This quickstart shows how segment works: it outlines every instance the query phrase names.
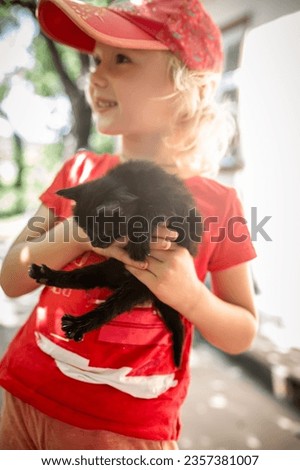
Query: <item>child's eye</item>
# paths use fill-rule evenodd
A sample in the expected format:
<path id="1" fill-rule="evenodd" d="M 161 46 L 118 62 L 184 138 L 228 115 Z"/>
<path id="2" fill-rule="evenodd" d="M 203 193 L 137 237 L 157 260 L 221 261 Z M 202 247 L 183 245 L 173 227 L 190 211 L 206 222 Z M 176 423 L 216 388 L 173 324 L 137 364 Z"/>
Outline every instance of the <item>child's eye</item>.
<path id="1" fill-rule="evenodd" d="M 116 57 L 116 63 L 120 64 L 125 63 L 129 63 L 130 61 L 130 60 L 126 55 L 122 54 L 117 54 Z"/>
<path id="2" fill-rule="evenodd" d="M 95 72 L 96 68 L 100 65 L 101 61 L 101 60 L 98 56 L 90 55 L 89 56 L 89 68 L 90 72 Z"/>

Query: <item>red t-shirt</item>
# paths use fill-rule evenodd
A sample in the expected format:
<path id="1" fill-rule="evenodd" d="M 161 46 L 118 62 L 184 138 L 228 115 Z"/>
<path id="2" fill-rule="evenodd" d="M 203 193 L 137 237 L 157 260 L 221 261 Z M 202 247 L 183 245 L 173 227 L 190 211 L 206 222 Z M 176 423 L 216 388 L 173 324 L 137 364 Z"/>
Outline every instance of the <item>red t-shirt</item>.
<path id="1" fill-rule="evenodd" d="M 9 392 L 48 415 L 67 423 L 86 429 L 102 429 L 139 438 L 159 440 L 177 440 L 180 428 L 180 408 L 186 396 L 190 377 L 189 360 L 193 331 L 192 325 L 184 318 L 185 334 L 182 364 L 179 370 L 174 367 L 170 332 L 152 307 L 140 307 L 124 313 L 99 329 L 86 334 L 83 341 L 78 343 L 66 340 L 61 329 L 61 317 L 66 313 L 80 315 L 92 309 L 110 294 L 109 289 L 99 288 L 86 291 L 45 287 L 42 291 L 38 303 L 27 321 L 12 341 L 0 365 L 0 384 Z M 186 184 L 193 194 L 204 219 L 204 234 L 195 263 L 198 276 L 203 282 L 208 271 L 223 270 L 256 257 L 247 227 L 241 218 L 243 214 L 241 206 L 234 189 L 226 187 L 215 181 L 197 176 L 186 180 Z M 97 178 L 119 163 L 119 157 L 105 154 L 99 155 L 86 151 L 81 151 L 67 161 L 50 186 L 40 197 L 41 201 L 55 212 L 56 217 L 68 217 L 72 214 L 71 202 L 54 194 L 59 189 L 74 186 L 85 181 Z M 97 262 L 102 259 L 93 252 L 86 252 L 63 268 L 69 270 Z"/>

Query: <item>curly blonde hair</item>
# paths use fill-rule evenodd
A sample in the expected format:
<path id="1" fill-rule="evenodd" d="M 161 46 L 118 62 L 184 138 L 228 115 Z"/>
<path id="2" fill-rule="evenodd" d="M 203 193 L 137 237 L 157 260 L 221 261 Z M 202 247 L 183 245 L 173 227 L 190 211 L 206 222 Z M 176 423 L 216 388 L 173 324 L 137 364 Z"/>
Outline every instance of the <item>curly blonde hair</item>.
<path id="1" fill-rule="evenodd" d="M 169 56 L 169 73 L 176 89 L 172 96 L 175 101 L 176 111 L 174 115 L 173 126 L 175 139 L 168 136 L 165 142 L 168 147 L 176 150 L 175 164 L 180 168 L 187 166 L 191 168 L 195 174 L 200 174 L 204 176 L 214 176 L 218 173 L 220 161 L 225 153 L 234 133 L 234 119 L 227 104 L 216 102 L 216 90 L 219 84 L 221 75 L 211 72 L 202 72 L 189 70 L 174 54 L 167 52 Z"/>

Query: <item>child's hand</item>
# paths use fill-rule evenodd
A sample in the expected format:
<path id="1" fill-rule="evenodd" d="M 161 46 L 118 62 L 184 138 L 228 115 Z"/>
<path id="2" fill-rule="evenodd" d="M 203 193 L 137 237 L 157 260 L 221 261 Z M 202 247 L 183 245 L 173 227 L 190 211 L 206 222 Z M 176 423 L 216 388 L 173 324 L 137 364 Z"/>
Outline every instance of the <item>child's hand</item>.
<path id="1" fill-rule="evenodd" d="M 188 315 L 189 312 L 194 306 L 201 293 L 202 285 L 197 276 L 194 265 L 194 261 L 188 250 L 171 241 L 169 248 L 164 250 L 157 246 L 152 245 L 147 267 L 146 269 L 142 270 L 126 264 L 127 270 L 143 283 L 163 302 L 169 305 L 184 315 Z"/>
<path id="2" fill-rule="evenodd" d="M 89 249 L 100 255 L 110 258 L 111 257 L 117 259 L 127 265 L 138 268 L 143 270 L 148 268 L 148 261 L 143 262 L 135 261 L 131 259 L 125 249 L 124 249 L 128 242 L 128 238 L 124 237 L 113 242 L 110 246 L 106 248 L 102 248 L 94 247 L 89 243 Z M 171 246 L 172 243 L 171 240 L 175 240 L 179 234 L 176 231 L 169 230 L 166 226 L 162 225 L 157 227 L 153 235 L 152 241 L 150 244 L 150 253 L 152 250 L 163 251 L 168 250 Z M 79 235 L 83 237 L 86 236 L 83 231 Z"/>
<path id="3" fill-rule="evenodd" d="M 124 237 L 116 240 L 109 246 L 106 248 L 101 248 L 90 245 L 90 249 L 96 253 L 96 254 L 104 256 L 108 258 L 114 258 L 122 262 L 127 265 L 141 269 L 147 269 L 147 261 L 142 262 L 140 261 L 136 261 L 130 258 L 126 250 L 124 249 L 127 244 L 128 240 Z"/>

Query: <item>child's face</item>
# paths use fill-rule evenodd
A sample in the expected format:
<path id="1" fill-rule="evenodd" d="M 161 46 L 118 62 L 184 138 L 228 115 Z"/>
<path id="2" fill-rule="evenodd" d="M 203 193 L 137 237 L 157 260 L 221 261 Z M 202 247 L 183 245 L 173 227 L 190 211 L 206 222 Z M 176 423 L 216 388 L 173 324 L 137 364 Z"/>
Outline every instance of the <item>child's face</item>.
<path id="1" fill-rule="evenodd" d="M 157 99 L 165 97 L 175 91 L 168 73 L 168 56 L 165 52 L 122 49 L 101 44 L 97 44 L 94 54 L 97 66 L 90 76 L 89 89 L 92 109 L 95 117 L 98 131 L 106 134 L 141 137 L 152 134 L 164 136 L 169 134 L 171 118 L 173 114 L 173 98 Z"/>

